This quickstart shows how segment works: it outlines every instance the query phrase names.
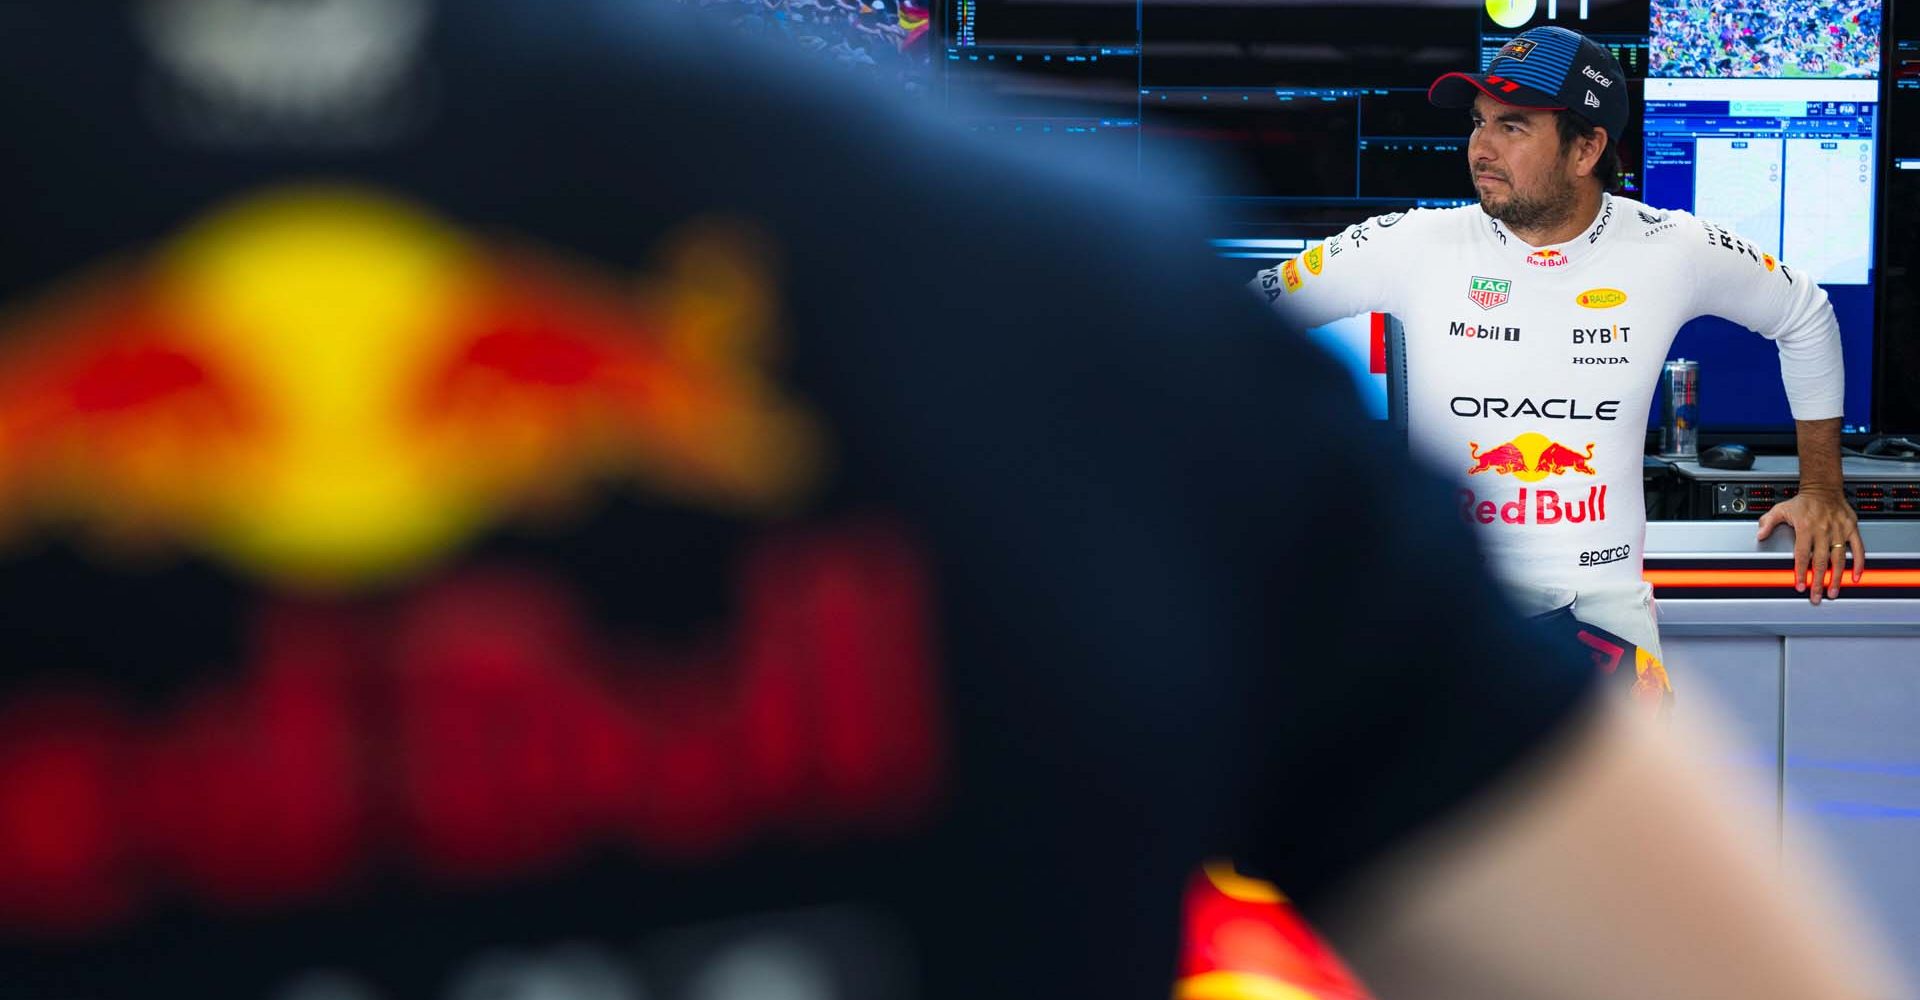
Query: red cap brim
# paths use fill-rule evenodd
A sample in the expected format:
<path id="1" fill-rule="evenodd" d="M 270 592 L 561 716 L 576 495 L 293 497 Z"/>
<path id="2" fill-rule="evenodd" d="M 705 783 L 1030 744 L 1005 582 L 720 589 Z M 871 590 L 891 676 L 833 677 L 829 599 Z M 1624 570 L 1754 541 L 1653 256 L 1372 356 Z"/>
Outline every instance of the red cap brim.
<path id="1" fill-rule="evenodd" d="M 1565 106 L 1557 103 L 1557 98 L 1532 88 L 1509 81 L 1499 84 L 1489 84 L 1484 77 L 1458 72 L 1450 72 L 1436 79 L 1429 88 L 1428 97 L 1430 103 L 1440 107 L 1463 108 L 1472 106 L 1475 92 L 1482 93 L 1502 104 L 1533 110 L 1558 111 L 1568 110 Z"/>

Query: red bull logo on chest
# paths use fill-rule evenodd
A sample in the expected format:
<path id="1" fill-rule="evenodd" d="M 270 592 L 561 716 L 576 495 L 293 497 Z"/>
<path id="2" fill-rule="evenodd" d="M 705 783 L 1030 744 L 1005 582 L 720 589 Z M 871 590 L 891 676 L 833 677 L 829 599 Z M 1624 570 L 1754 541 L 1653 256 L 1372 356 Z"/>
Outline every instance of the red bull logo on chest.
<path id="1" fill-rule="evenodd" d="M 1529 489 L 1521 487 L 1513 499 L 1483 498 L 1470 489 L 1462 488 L 1458 493 L 1462 518 L 1469 523 L 1490 525 L 1496 522 L 1521 525 L 1532 524 L 1544 525 L 1575 524 L 1606 521 L 1607 486 L 1590 486 L 1583 497 L 1577 494 L 1565 497 L 1558 490 L 1540 489 L 1533 491 L 1530 504 Z"/>
<path id="2" fill-rule="evenodd" d="M 1482 452 L 1478 442 L 1469 442 L 1469 450 L 1473 463 L 1466 471 L 1469 476 L 1490 472 L 1512 476 L 1524 482 L 1535 482 L 1571 472 L 1592 476 L 1597 473 L 1590 463 L 1595 453 L 1595 442 L 1587 442 L 1581 452 L 1537 433 L 1527 433 Z"/>
<path id="3" fill-rule="evenodd" d="M 1468 442 L 1471 463 L 1466 470 L 1468 477 L 1486 474 L 1511 477 L 1529 484 L 1569 474 L 1594 476 L 1595 442 L 1588 442 L 1579 450 L 1540 434 L 1531 432 L 1483 450 L 1478 442 Z M 1498 522 L 1513 524 L 1574 524 L 1606 520 L 1606 485 L 1590 486 L 1585 496 L 1565 497 L 1557 490 L 1520 488 L 1512 499 L 1484 499 L 1472 489 L 1460 489 L 1462 518 L 1470 523 L 1491 524 Z"/>

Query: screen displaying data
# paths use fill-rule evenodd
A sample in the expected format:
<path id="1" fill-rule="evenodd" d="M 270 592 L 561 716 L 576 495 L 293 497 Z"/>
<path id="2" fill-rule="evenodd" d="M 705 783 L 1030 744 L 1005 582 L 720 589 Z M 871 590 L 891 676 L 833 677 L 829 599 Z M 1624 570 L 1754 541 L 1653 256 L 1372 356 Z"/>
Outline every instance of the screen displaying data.
<path id="1" fill-rule="evenodd" d="M 1724 226 L 1816 278 L 1826 291 L 1840 325 L 1847 378 L 1844 424 L 1848 431 L 1867 431 L 1873 410 L 1877 284 L 1876 235 L 1880 208 L 1882 7 L 1878 0 L 1798 2 L 1783 0 L 1653 0 L 1649 7 L 1648 78 L 1643 85 L 1644 200 L 1657 207 L 1683 209 Z M 1671 354 L 1701 362 L 1701 424 L 1709 430 L 1784 430 L 1792 427 L 1775 346 L 1722 319 L 1707 317 L 1690 322 L 1680 330 Z"/>
<path id="2" fill-rule="evenodd" d="M 1222 228 L 1213 242 L 1222 277 L 1243 281 L 1356 221 L 1400 209 L 1472 204 L 1465 114 L 1430 106 L 1426 88 L 1445 71 L 1484 68 L 1501 46 L 1523 31 L 1549 23 L 1580 31 L 1610 50 L 1627 72 L 1633 112 L 1621 145 L 1621 193 L 1660 208 L 1684 209 L 1723 226 L 1819 278 L 1836 308 L 1847 361 L 1846 425 L 1867 430 L 1873 413 L 1884 145 L 1882 0 L 1490 0 L 1478 5 L 1301 3 L 1221 0 L 951 0 L 943 37 L 948 107 L 974 131 L 1057 155 L 1204 184 Z M 1701 319 L 1680 330 L 1673 354 L 1701 362 L 1701 419 L 1708 430 L 1789 432 L 1793 427 L 1773 343 L 1718 319 Z M 1377 321 L 1364 317 L 1315 334 L 1351 365 L 1363 386 L 1382 380 L 1369 339 Z M 1903 184 L 1920 185 L 1920 149 L 1900 160 Z M 1909 50 L 1906 93 L 1920 94 L 1920 56 Z"/>
<path id="3" fill-rule="evenodd" d="M 1886 111 L 1887 171 L 1885 177 L 1882 247 L 1885 277 L 1876 389 L 1882 404 L 1884 431 L 1912 436 L 1920 432 L 1920 286 L 1920 218 L 1920 7 L 1910 1 L 1894 11 Z"/>

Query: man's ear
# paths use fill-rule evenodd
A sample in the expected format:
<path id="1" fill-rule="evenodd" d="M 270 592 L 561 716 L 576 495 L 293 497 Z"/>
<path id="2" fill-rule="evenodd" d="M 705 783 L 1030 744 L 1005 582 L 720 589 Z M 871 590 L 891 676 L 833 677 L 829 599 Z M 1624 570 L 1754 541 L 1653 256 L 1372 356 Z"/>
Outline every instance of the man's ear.
<path id="1" fill-rule="evenodd" d="M 1610 138 L 1605 129 L 1596 129 L 1578 139 L 1578 167 L 1580 175 L 1589 176 L 1593 174 Z"/>

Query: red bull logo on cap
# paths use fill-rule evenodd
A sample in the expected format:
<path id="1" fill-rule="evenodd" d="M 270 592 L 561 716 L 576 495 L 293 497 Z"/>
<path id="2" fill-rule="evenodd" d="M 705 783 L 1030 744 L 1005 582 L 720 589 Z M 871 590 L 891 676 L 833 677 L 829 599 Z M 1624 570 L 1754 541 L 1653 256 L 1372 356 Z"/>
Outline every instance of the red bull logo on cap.
<path id="1" fill-rule="evenodd" d="M 1497 58 L 1505 58 L 1523 62 L 1538 43 L 1532 39 L 1516 38 L 1505 44 L 1497 54 Z M 1493 5 L 1489 3 L 1489 10 Z"/>
<path id="2" fill-rule="evenodd" d="M 1568 257 L 1563 251 L 1548 248 L 1535 251 L 1529 254 L 1526 259 L 1528 264 L 1539 267 L 1559 267 L 1568 264 Z"/>

